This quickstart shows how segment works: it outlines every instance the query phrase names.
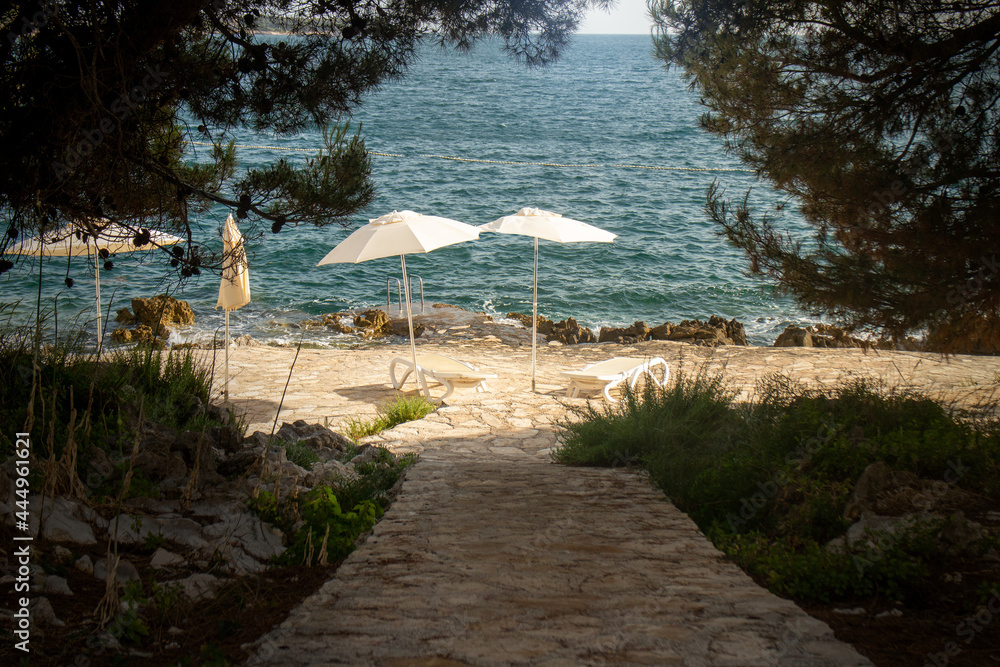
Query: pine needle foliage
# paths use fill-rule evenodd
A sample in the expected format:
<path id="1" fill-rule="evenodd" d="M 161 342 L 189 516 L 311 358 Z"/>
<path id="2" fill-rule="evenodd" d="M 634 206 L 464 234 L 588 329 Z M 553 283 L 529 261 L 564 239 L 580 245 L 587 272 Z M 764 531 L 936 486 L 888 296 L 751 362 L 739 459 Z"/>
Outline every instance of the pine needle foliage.
<path id="1" fill-rule="evenodd" d="M 772 280 L 809 310 L 826 314 L 854 328 L 873 328 L 898 339 L 913 331 L 927 330 L 940 350 L 1000 351 L 1000 243 L 1000 41 L 1000 10 L 995 3 L 976 0 L 847 0 L 735 2 L 728 0 L 652 0 L 658 57 L 683 70 L 707 109 L 701 123 L 765 180 L 796 202 L 812 233 L 793 237 L 773 211 L 754 211 L 746 198 L 731 199 L 717 183 L 707 193 L 707 211 L 729 241 L 746 252 L 750 273 Z"/>

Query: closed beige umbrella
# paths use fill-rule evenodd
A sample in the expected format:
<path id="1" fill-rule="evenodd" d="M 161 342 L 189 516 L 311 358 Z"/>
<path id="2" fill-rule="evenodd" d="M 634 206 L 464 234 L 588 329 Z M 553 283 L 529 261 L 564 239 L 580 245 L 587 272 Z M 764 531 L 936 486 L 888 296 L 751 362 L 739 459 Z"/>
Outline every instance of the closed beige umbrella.
<path id="1" fill-rule="evenodd" d="M 101 321 L 100 279 L 99 273 L 100 263 L 100 251 L 105 250 L 109 253 L 133 252 L 147 248 L 175 244 L 184 241 L 180 238 L 164 232 L 149 230 L 149 242 L 141 246 L 135 245 L 136 232 L 117 224 L 104 220 L 93 224 L 93 228 L 99 231 L 95 238 L 83 224 L 73 223 L 19 243 L 8 252 L 14 254 L 46 257 L 51 256 L 78 256 L 94 254 L 98 347 L 102 345 L 103 335 Z"/>
<path id="2" fill-rule="evenodd" d="M 224 249 L 223 260 L 224 265 L 216 308 L 225 308 L 225 371 L 224 400 L 228 401 L 228 370 L 229 362 L 228 355 L 230 338 L 229 329 L 229 313 L 251 302 L 248 263 L 242 236 L 231 214 L 227 217 L 222 236 Z"/>

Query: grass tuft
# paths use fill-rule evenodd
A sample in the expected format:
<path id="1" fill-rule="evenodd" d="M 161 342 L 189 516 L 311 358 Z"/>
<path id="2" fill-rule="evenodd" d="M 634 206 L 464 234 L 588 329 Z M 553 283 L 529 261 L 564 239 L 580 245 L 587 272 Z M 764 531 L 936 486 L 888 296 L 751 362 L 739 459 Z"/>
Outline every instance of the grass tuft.
<path id="1" fill-rule="evenodd" d="M 377 415 L 371 419 L 349 418 L 343 428 L 346 435 L 356 441 L 364 437 L 376 434 L 406 422 L 421 419 L 435 410 L 435 406 L 420 395 L 409 397 L 399 394 L 396 398 L 379 407 Z"/>

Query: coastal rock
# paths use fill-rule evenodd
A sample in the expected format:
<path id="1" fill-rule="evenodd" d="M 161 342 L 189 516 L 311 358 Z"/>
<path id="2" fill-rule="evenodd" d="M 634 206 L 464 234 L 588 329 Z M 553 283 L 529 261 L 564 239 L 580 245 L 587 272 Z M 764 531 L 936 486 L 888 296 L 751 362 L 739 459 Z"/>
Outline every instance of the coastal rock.
<path id="1" fill-rule="evenodd" d="M 601 328 L 598 337 L 598 342 L 634 343 L 649 340 L 651 335 L 652 330 L 643 321 L 636 321 L 632 326 L 624 328 Z"/>
<path id="2" fill-rule="evenodd" d="M 556 323 L 542 315 L 538 315 L 536 319 L 536 327 L 537 333 L 544 335 L 551 334 L 556 325 Z M 526 328 L 532 328 L 532 316 L 515 312 L 506 313 L 506 318 L 515 320 L 519 322 Z"/>
<path id="3" fill-rule="evenodd" d="M 99 447 L 93 447 L 88 450 L 89 460 L 87 466 L 85 483 L 89 488 L 94 489 L 115 473 L 115 469 L 114 465 L 104 450 Z"/>
<path id="4" fill-rule="evenodd" d="M 217 472 L 227 478 L 232 478 L 253 471 L 263 461 L 263 448 L 257 448 L 255 449 L 245 449 L 235 453 L 227 458 L 218 465 Z"/>
<path id="5" fill-rule="evenodd" d="M 90 556 L 85 554 L 73 563 L 74 568 L 86 574 L 93 574 L 94 565 Z"/>
<path id="6" fill-rule="evenodd" d="M 360 329 L 360 335 L 364 338 L 368 339 L 387 336 L 393 333 L 388 314 L 384 311 L 380 310 L 367 310 L 355 316 L 353 321 L 356 328 Z"/>
<path id="7" fill-rule="evenodd" d="M 139 580 L 140 576 L 136 567 L 129 561 L 124 559 L 120 559 L 114 574 L 116 582 L 120 586 L 124 586 L 128 581 Z M 93 575 L 96 579 L 103 581 L 107 579 L 109 572 L 109 562 L 105 557 L 97 561 L 94 566 Z"/>
<path id="8" fill-rule="evenodd" d="M 231 340 L 231 345 L 238 347 L 260 347 L 265 345 L 264 343 L 253 338 L 248 334 L 243 334 L 243 335 L 236 337 Z"/>
<path id="9" fill-rule="evenodd" d="M 138 452 L 133 466 L 145 479 L 157 483 L 177 483 L 185 479 L 188 474 L 188 468 L 181 456 L 173 454 L 169 455 L 158 454 L 150 451 Z"/>
<path id="10" fill-rule="evenodd" d="M 975 504 L 975 498 L 955 484 L 949 484 L 941 480 L 925 479 L 907 471 L 893 470 L 880 461 L 868 466 L 856 482 L 854 490 L 845 508 L 844 517 L 849 520 L 858 520 L 865 512 L 886 516 L 901 516 L 918 512 L 929 513 L 942 516 L 949 514 L 953 508 Z"/>
<path id="11" fill-rule="evenodd" d="M 215 589 L 225 583 L 213 575 L 202 573 L 195 573 L 186 578 L 168 582 L 166 583 L 178 586 L 181 594 L 192 601 L 196 601 L 206 599 L 214 599 L 215 595 Z"/>
<path id="12" fill-rule="evenodd" d="M 45 597 L 38 597 L 31 600 L 29 607 L 31 619 L 36 623 L 43 626 L 47 625 L 60 627 L 65 625 L 65 622 L 59 619 L 56 615 L 50 601 Z"/>
<path id="13" fill-rule="evenodd" d="M 701 346 L 712 347 L 723 345 L 748 345 L 743 325 L 734 318 L 728 321 L 719 316 L 711 316 L 708 321 L 694 320 L 685 320 L 675 325 L 668 323 L 655 328 L 650 331 L 650 337 L 655 340 L 664 340 L 684 342 Z"/>
<path id="14" fill-rule="evenodd" d="M 101 530 L 107 523 L 89 507 L 77 501 L 59 497 L 47 499 L 43 507 L 40 496 L 35 495 L 28 497 L 32 507 L 42 507 L 41 512 L 29 514 L 30 531 L 34 534 L 39 534 L 39 514 L 41 514 L 41 537 L 49 541 L 91 545 L 97 542 L 92 524 L 101 524 Z"/>
<path id="15" fill-rule="evenodd" d="M 892 349 L 896 346 L 885 340 L 872 341 L 861 339 L 850 335 L 842 328 L 821 323 L 804 327 L 792 325 L 786 327 L 785 331 L 777 337 L 773 344 L 774 347 L 808 347 L 842 349 L 847 348 L 861 348 Z"/>
<path id="16" fill-rule="evenodd" d="M 319 424 L 310 424 L 303 420 L 298 420 L 290 424 L 285 421 L 274 437 L 290 442 L 300 442 L 315 450 L 329 449 L 343 452 L 350 446 L 354 445 L 353 441 L 345 436 Z"/>
<path id="17" fill-rule="evenodd" d="M 784 332 L 777 337 L 773 344 L 774 347 L 813 347 L 812 335 L 809 329 L 791 325 L 786 328 Z"/>
<path id="18" fill-rule="evenodd" d="M 303 483 L 307 486 L 314 486 L 322 484 L 331 480 L 336 480 L 351 479 L 356 477 L 354 470 L 353 465 L 346 465 L 336 460 L 331 460 L 314 465 L 312 470 L 307 473 L 303 479 Z"/>
<path id="19" fill-rule="evenodd" d="M 150 327 L 155 327 L 159 324 L 166 324 L 189 325 L 195 323 L 195 316 L 188 303 L 165 294 L 149 298 L 133 298 L 131 302 L 135 322 L 144 324 Z"/>
<path id="20" fill-rule="evenodd" d="M 111 334 L 112 340 L 121 343 L 147 343 L 152 345 L 156 349 L 164 349 L 166 345 L 165 340 L 170 334 L 170 330 L 161 324 L 157 325 L 156 330 L 144 324 L 140 324 L 131 329 L 122 327 L 114 329 Z"/>
<path id="21" fill-rule="evenodd" d="M 186 562 L 184 558 L 161 547 L 155 551 L 150 560 L 150 566 L 155 569 L 167 569 L 173 567 L 178 567 L 183 566 Z"/>
<path id="22" fill-rule="evenodd" d="M 392 320 L 390 324 L 393 335 L 409 337 L 409 325 L 407 319 L 398 319 L 396 320 Z M 426 329 L 425 325 L 414 321 L 413 328 L 414 339 L 420 337 Z"/>
<path id="23" fill-rule="evenodd" d="M 37 592 L 44 593 L 72 596 L 73 592 L 69 587 L 66 578 L 55 575 L 41 575 L 35 577 L 34 582 Z"/>
<path id="24" fill-rule="evenodd" d="M 223 520 L 205 527 L 201 533 L 210 543 L 209 549 L 213 551 L 223 551 L 224 546 L 237 547 L 259 561 L 268 562 L 285 550 L 281 531 L 264 522 L 260 518 L 245 511 L 228 514 Z"/>
<path id="25" fill-rule="evenodd" d="M 951 354 L 1000 355 L 1000 317 L 994 314 L 985 316 L 977 314 L 967 314 L 958 317 L 935 328 L 927 337 L 925 347 L 927 351 Z"/>
<path id="26" fill-rule="evenodd" d="M 336 318 L 324 319 L 324 326 L 339 333 L 348 334 L 358 333 L 356 329 L 350 326 L 343 324 L 339 317 L 334 317 Z"/>
<path id="27" fill-rule="evenodd" d="M 285 325 L 289 328 L 297 329 L 314 330 L 325 328 L 341 333 L 350 334 L 354 334 L 358 331 L 350 326 L 343 323 L 343 318 L 354 316 L 346 313 L 337 312 L 324 315 L 318 319 L 306 320 L 302 321 L 297 324 L 293 324 Z M 280 324 L 272 321 L 270 325 L 274 326 Z"/>
<path id="28" fill-rule="evenodd" d="M 575 319 L 571 317 L 566 320 L 556 323 L 553 327 L 551 331 L 546 337 L 546 341 L 556 341 L 566 344 L 571 345 L 583 343 L 594 343 L 598 340 L 590 328 L 579 326 Z"/>

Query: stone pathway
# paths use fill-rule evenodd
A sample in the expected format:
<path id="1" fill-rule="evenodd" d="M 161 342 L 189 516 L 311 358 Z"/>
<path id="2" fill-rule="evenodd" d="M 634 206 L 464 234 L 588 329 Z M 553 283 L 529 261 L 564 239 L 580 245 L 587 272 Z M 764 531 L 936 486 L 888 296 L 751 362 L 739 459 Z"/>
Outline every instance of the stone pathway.
<path id="1" fill-rule="evenodd" d="M 569 468 L 551 463 L 550 450 L 557 445 L 558 425 L 587 399 L 563 399 L 557 371 L 616 356 L 663 356 L 674 373 L 721 370 L 745 396 L 762 376 L 781 370 L 806 383 L 825 385 L 845 377 L 872 376 L 971 405 L 992 395 L 1000 375 L 1000 359 L 901 353 L 760 348 L 724 348 L 714 351 L 671 343 L 541 348 L 539 356 L 539 394 L 530 394 L 530 351 L 519 334 L 460 324 L 420 341 L 421 349 L 456 356 L 501 376 L 490 393 L 460 392 L 434 414 L 371 438 L 397 451 L 421 453 L 398 498 L 364 545 L 351 555 L 334 578 L 255 645 L 254 665 L 344 664 L 389 666 L 654 664 L 659 665 L 780 665 L 841 666 L 870 664 L 820 622 L 758 586 L 711 545 L 691 522 L 634 470 Z M 373 348 L 301 351 L 278 422 L 304 419 L 336 426 L 351 417 L 367 417 L 394 394 L 387 377 L 388 360 L 408 352 L 404 345 Z M 231 353 L 232 397 L 247 414 L 252 429 L 270 430 L 295 350 L 251 347 Z"/>

